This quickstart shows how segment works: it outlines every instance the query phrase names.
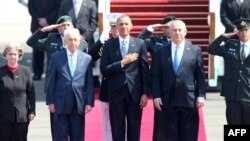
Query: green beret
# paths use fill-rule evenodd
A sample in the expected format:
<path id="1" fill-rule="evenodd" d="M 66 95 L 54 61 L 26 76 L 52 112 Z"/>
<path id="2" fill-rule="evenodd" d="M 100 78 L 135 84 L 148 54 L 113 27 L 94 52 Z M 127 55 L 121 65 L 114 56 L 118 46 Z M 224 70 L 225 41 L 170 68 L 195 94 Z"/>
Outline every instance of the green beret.
<path id="1" fill-rule="evenodd" d="M 60 17 L 59 18 L 56 23 L 57 24 L 59 24 L 65 22 L 71 22 L 72 24 L 72 18 L 70 16 L 66 15 Z"/>
<path id="2" fill-rule="evenodd" d="M 238 20 L 233 23 L 235 24 L 237 29 L 240 30 L 250 29 L 250 19 L 244 18 L 242 18 Z"/>

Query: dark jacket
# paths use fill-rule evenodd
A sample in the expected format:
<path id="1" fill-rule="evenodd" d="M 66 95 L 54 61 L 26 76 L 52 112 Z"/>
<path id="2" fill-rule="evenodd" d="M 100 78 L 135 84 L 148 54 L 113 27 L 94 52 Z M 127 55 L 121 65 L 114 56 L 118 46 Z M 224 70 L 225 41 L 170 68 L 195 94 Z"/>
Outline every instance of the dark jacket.
<path id="1" fill-rule="evenodd" d="M 18 69 L 14 74 L 8 69 L 6 65 L 0 68 L 0 122 L 5 123 L 14 123 L 27 122 L 28 120 L 28 115 L 32 113 L 35 114 L 35 92 L 31 74 L 29 70 L 25 67 L 21 65 L 20 64 Z"/>
<path id="2" fill-rule="evenodd" d="M 224 76 L 222 86 L 221 95 L 230 100 L 246 102 L 250 102 L 250 59 L 249 55 L 245 60 L 241 60 L 240 55 L 240 40 L 238 39 L 230 39 L 228 40 L 222 36 L 220 36 L 214 40 L 208 47 L 207 49 L 208 53 L 215 55 L 222 56 L 224 59 Z M 225 45 L 219 45 L 226 40 Z"/>
<path id="3" fill-rule="evenodd" d="M 122 68 L 121 63 L 122 58 L 120 48 L 119 42 L 119 38 L 116 38 L 106 43 L 105 42 L 103 53 L 101 59 L 100 68 L 103 75 L 108 78 L 108 90 L 109 102 L 113 102 L 115 99 L 117 92 L 120 88 L 121 89 L 124 84 L 125 80 L 126 80 L 128 84 L 128 88 L 134 103 L 139 103 L 141 98 L 142 94 L 148 94 L 149 92 L 149 84 L 148 80 L 149 72 L 146 47 L 144 41 L 138 38 L 130 37 L 129 42 L 129 47 L 128 52 L 131 53 L 138 53 L 139 56 L 137 60 L 131 63 L 126 65 Z"/>
<path id="4" fill-rule="evenodd" d="M 156 54 L 155 59 L 153 62 L 154 64 L 152 69 L 154 74 L 152 80 L 152 91 L 154 98 L 161 98 L 163 103 L 164 108 L 177 106 L 182 107 L 196 108 L 196 101 L 199 96 L 205 98 L 206 91 L 205 78 L 202 56 L 200 48 L 191 44 L 190 42 L 186 40 L 185 43 L 183 55 L 179 66 L 177 74 L 175 74 L 173 67 L 171 52 L 171 44 L 169 44 L 165 47 L 159 49 Z"/>

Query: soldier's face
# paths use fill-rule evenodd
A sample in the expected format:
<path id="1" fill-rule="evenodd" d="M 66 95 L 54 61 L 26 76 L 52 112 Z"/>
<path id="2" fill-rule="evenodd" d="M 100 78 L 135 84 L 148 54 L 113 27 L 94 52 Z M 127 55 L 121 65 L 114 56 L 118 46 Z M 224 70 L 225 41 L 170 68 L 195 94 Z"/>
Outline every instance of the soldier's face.
<path id="1" fill-rule="evenodd" d="M 168 37 L 170 37 L 170 29 L 169 31 L 170 22 L 169 22 L 165 24 L 164 25 L 162 29 L 164 35 Z"/>
<path id="2" fill-rule="evenodd" d="M 128 17 L 123 17 L 119 19 L 118 24 L 119 35 L 124 38 L 126 38 L 130 33 L 131 28 L 132 30 L 132 23 L 130 18 Z"/>
<path id="3" fill-rule="evenodd" d="M 111 30 L 110 31 L 113 37 L 114 38 L 119 36 L 119 31 L 116 25 L 111 25 Z"/>
<path id="4" fill-rule="evenodd" d="M 73 26 L 74 25 L 70 22 L 63 22 L 63 24 L 62 22 L 58 28 L 58 32 L 62 35 L 63 35 L 65 30 L 69 28 L 72 28 Z"/>
<path id="5" fill-rule="evenodd" d="M 238 35 L 240 40 L 244 42 L 246 42 L 250 40 L 250 29 L 246 29 L 244 30 L 239 30 L 237 34 Z"/>

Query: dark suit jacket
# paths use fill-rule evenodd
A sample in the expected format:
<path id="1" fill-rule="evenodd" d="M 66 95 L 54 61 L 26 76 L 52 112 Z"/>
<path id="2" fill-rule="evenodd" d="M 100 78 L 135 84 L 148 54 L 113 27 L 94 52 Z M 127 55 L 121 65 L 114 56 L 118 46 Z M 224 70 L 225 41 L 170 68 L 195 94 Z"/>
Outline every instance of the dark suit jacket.
<path id="1" fill-rule="evenodd" d="M 49 70 L 48 83 L 46 99 L 46 104 L 55 104 L 56 114 L 70 114 L 72 111 L 72 107 L 75 106 L 73 102 L 75 97 L 76 103 L 77 113 L 80 115 L 84 115 L 85 109 L 85 105 L 92 105 L 93 107 L 94 101 L 94 97 L 93 92 L 94 88 L 93 85 L 92 62 L 91 56 L 78 50 L 77 63 L 76 69 L 74 75 L 75 76 L 71 76 L 70 70 L 68 65 L 67 54 L 66 50 L 55 53 L 51 55 L 51 64 Z"/>
<path id="2" fill-rule="evenodd" d="M 72 0 L 64 0 L 63 2 L 62 0 L 61 6 L 59 12 L 59 16 L 65 15 L 69 15 L 72 18 L 74 26 L 80 30 L 80 33 L 86 37 L 86 41 L 88 42 L 93 39 L 93 34 L 98 26 L 97 21 L 97 9 L 94 1 L 92 0 L 83 0 L 78 16 L 79 17 L 75 17 L 75 14 Z"/>
<path id="3" fill-rule="evenodd" d="M 29 0 L 28 3 L 28 10 L 31 16 L 31 32 L 34 33 L 37 29 L 41 27 L 38 23 L 38 18 L 45 17 L 49 25 L 50 24 L 54 24 L 56 21 L 58 17 L 59 8 L 60 6 L 61 0 Z M 44 1 L 44 5 L 43 7 L 42 1 Z"/>
<path id="4" fill-rule="evenodd" d="M 58 51 L 65 50 L 66 47 L 63 46 L 63 42 L 60 34 L 58 33 L 50 33 L 47 38 L 43 38 L 45 34 L 47 34 L 46 32 L 42 32 L 41 29 L 39 29 L 31 36 L 30 36 L 26 43 L 31 47 L 38 50 L 43 51 L 46 53 L 47 58 L 47 62 L 46 66 L 47 66 L 45 78 L 45 85 L 46 87 L 48 73 L 48 69 L 50 62 L 51 58 L 51 54 Z M 79 49 L 84 52 L 87 52 L 88 50 L 88 45 L 85 40 L 81 40 L 80 45 L 78 49 Z"/>
<path id="5" fill-rule="evenodd" d="M 152 56 L 152 59 L 155 54 L 158 48 L 165 46 L 169 43 L 170 43 L 170 39 L 168 40 L 169 39 L 165 36 L 152 35 L 152 32 L 148 31 L 146 27 L 138 36 L 138 38 L 140 38 L 146 41 L 144 42 L 146 43 L 148 52 L 150 52 Z"/>
<path id="6" fill-rule="evenodd" d="M 32 113 L 35 114 L 35 92 L 31 74 L 28 68 L 21 65 L 19 65 L 19 67 L 17 71 L 13 73 L 8 69 L 6 65 L 1 67 L 0 68 L 0 122 L 3 123 L 14 123 L 27 122 L 28 120 L 28 115 Z"/>
<path id="7" fill-rule="evenodd" d="M 105 43 L 102 56 L 101 59 L 100 67 L 102 74 L 106 76 L 108 79 L 108 88 L 109 102 L 113 102 L 116 96 L 118 90 L 122 88 L 124 84 L 125 81 L 127 81 L 128 86 L 132 99 L 135 103 L 139 103 L 142 94 L 148 94 L 149 92 L 149 83 L 148 81 L 149 71 L 147 60 L 147 52 L 146 47 L 144 41 L 138 38 L 130 37 L 129 42 L 129 47 L 128 52 L 131 53 L 138 53 L 139 55 L 138 59 L 134 62 L 126 65 L 122 68 L 121 63 L 122 58 L 120 50 L 119 39 L 120 38 L 117 38 L 113 39 L 108 42 Z"/>
<path id="8" fill-rule="evenodd" d="M 236 26 L 234 24 L 235 21 L 241 18 L 250 18 L 250 1 L 248 0 L 244 0 L 240 7 L 237 5 L 236 0 L 222 0 L 220 9 L 220 13 L 221 21 L 225 28 L 225 33 L 233 32 Z"/>
<path id="9" fill-rule="evenodd" d="M 174 73 L 173 66 L 171 54 L 171 44 L 169 44 L 165 47 L 159 49 L 156 54 L 155 58 L 153 62 L 154 64 L 153 73 L 154 73 L 152 81 L 152 91 L 154 98 L 161 98 L 163 103 L 163 108 L 175 106 L 188 107 L 192 108 L 196 107 L 196 103 L 197 97 L 201 97 L 205 98 L 205 77 L 204 73 L 203 62 L 200 48 L 191 44 L 189 41 L 185 41 L 185 46 L 182 58 L 179 67 L 177 75 Z"/>
<path id="10" fill-rule="evenodd" d="M 221 43 L 227 39 L 222 36 L 220 36 L 214 40 L 209 46 L 207 49 L 208 53 L 216 55 L 221 56 L 224 58 L 224 75 L 221 93 L 222 96 L 225 96 L 225 98 L 230 100 L 246 102 L 250 102 L 250 59 L 249 55 L 245 60 L 242 61 L 240 57 L 240 42 L 238 39 L 234 39 L 228 40 L 225 44 L 225 45 L 220 46 Z"/>

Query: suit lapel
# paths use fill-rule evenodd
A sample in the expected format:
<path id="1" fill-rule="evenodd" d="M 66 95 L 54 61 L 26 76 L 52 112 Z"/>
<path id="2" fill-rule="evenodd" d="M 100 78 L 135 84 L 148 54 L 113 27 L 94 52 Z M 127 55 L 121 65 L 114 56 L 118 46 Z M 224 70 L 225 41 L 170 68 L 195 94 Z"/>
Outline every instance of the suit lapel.
<path id="1" fill-rule="evenodd" d="M 114 47 L 115 51 L 114 49 L 116 55 L 121 58 L 122 58 L 122 56 L 120 48 L 120 43 L 119 38 L 115 38 L 117 39 L 114 39 Z"/>
<path id="2" fill-rule="evenodd" d="M 82 65 L 78 65 L 84 61 L 83 58 L 82 54 L 81 54 L 80 50 L 78 50 L 77 59 L 75 71 L 73 77 L 77 74 L 79 73 L 77 72 L 81 71 L 81 70 L 80 66 Z"/>
<path id="3" fill-rule="evenodd" d="M 136 52 L 134 51 L 135 47 L 135 42 L 133 37 L 130 37 L 129 42 L 128 50 L 128 54 L 131 53 Z"/>
<path id="4" fill-rule="evenodd" d="M 178 75 L 180 71 L 182 66 L 186 59 L 187 61 L 188 59 L 191 54 L 190 53 L 190 48 L 189 43 L 188 45 L 186 41 L 185 44 L 184 49 L 181 59 L 177 73 Z"/>
<path id="5" fill-rule="evenodd" d="M 74 20 L 75 22 L 77 18 L 75 16 L 74 5 L 72 0 L 70 1 L 68 1 L 69 7 L 71 7 L 69 10 L 69 15 L 72 19 L 74 24 Z"/>
<path id="6" fill-rule="evenodd" d="M 68 61 L 67 51 L 65 50 L 64 49 L 64 54 L 62 60 L 66 62 L 66 66 L 68 66 L 66 68 L 68 73 L 71 78 L 72 78 L 70 69 Z"/>

